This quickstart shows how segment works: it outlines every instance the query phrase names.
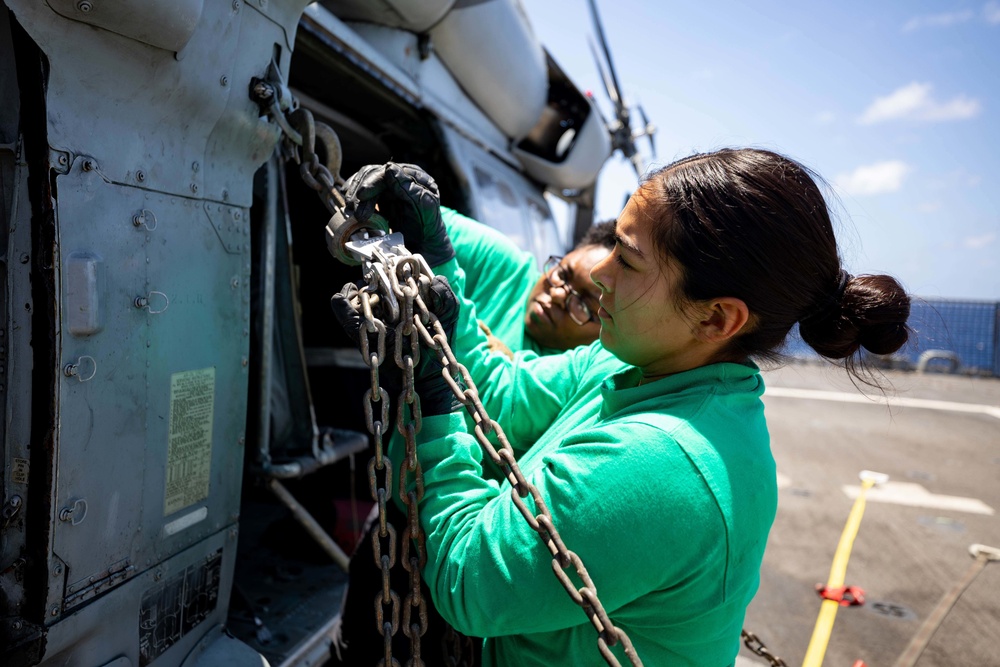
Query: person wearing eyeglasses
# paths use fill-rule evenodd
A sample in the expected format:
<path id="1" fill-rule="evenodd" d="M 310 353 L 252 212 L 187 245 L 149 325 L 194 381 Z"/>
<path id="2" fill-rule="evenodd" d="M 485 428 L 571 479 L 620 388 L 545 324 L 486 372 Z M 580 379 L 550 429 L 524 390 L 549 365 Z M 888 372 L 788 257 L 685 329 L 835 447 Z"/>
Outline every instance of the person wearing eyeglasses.
<path id="1" fill-rule="evenodd" d="M 509 355 L 524 349 L 542 355 L 555 353 L 593 342 L 599 336 L 600 326 L 597 316 L 599 291 L 589 277 L 590 270 L 610 253 L 614 246 L 615 219 L 604 221 L 591 227 L 575 248 L 563 256 L 551 256 L 540 271 L 533 256 L 520 248 L 497 230 L 442 206 L 441 215 L 456 255 L 457 262 L 464 272 L 466 279 L 463 295 L 476 305 L 477 318 L 491 339 L 491 348 Z"/>

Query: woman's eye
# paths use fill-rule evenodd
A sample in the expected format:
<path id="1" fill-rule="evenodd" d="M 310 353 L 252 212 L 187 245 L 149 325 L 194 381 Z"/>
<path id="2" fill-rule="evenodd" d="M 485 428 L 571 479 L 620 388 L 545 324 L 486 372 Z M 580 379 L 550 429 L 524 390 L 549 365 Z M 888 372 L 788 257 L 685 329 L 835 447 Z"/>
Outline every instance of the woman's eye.
<path id="1" fill-rule="evenodd" d="M 622 267 L 626 269 L 631 268 L 629 264 L 625 261 L 620 253 L 615 256 L 616 262 Z"/>

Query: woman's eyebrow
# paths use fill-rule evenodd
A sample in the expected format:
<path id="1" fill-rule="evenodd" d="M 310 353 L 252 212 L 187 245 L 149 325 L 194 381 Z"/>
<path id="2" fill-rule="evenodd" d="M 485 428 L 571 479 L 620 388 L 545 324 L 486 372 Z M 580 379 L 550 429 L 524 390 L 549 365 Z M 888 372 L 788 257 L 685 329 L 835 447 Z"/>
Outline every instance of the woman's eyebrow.
<path id="1" fill-rule="evenodd" d="M 644 258 L 644 254 L 639 248 L 629 241 L 617 233 L 616 233 L 614 237 L 617 243 L 627 249 L 631 252 L 635 254 L 640 258 Z"/>

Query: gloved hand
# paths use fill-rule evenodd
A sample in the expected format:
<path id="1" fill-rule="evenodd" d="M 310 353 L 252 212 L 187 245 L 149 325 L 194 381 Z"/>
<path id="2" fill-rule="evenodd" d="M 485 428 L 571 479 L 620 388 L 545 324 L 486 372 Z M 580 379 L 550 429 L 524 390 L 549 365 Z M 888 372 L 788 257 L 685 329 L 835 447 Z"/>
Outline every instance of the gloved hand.
<path id="1" fill-rule="evenodd" d="M 368 335 L 364 328 L 364 319 L 360 310 L 354 308 L 350 303 L 357 298 L 359 290 L 357 285 L 353 283 L 347 283 L 340 291 L 331 297 L 330 305 L 334 315 L 341 327 L 354 343 L 360 346 L 361 336 Z M 402 371 L 393 360 L 394 332 L 393 327 L 387 327 L 383 362 L 379 367 L 379 378 L 380 384 L 387 392 L 391 400 L 395 401 L 402 388 Z M 375 336 L 369 336 L 370 354 L 378 351 L 375 347 Z"/>
<path id="2" fill-rule="evenodd" d="M 435 351 L 424 347 L 419 365 L 415 372 L 414 388 L 420 397 L 422 416 L 431 416 L 450 413 L 462 407 L 442 374 L 442 366 Z M 435 276 L 431 282 L 429 291 L 425 301 L 427 308 L 438 317 L 451 345 L 459 314 L 459 303 L 445 276 Z M 434 330 L 428 327 L 433 336 Z"/>
<path id="3" fill-rule="evenodd" d="M 390 162 L 383 165 L 367 165 L 345 181 L 344 194 L 349 207 L 353 207 L 355 217 L 362 221 L 368 220 L 375 211 L 375 204 L 379 204 L 379 213 L 387 219 L 392 230 L 403 233 L 406 248 L 414 253 L 420 253 L 431 267 L 439 266 L 454 257 L 455 253 L 441 218 L 439 191 L 434 179 L 419 167 L 411 164 L 398 164 Z"/>

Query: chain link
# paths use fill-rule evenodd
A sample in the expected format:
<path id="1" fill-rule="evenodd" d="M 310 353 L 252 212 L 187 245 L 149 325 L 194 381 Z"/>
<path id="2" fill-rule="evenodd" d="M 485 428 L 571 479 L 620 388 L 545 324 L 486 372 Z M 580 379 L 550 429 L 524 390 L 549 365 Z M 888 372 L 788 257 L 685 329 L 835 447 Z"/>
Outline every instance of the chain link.
<path id="1" fill-rule="evenodd" d="M 781 658 L 774 655 L 758 637 L 753 633 L 749 632 L 744 629 L 740 632 L 745 646 L 755 654 L 768 660 L 771 667 L 787 667 L 786 662 Z"/>
<path id="2" fill-rule="evenodd" d="M 334 175 L 327 166 L 321 163 L 316 153 L 317 126 L 313 116 L 307 109 L 300 107 L 289 114 L 288 122 L 300 132 L 302 139 L 300 150 L 293 153 L 299 165 L 300 176 L 305 184 L 316 191 L 324 205 L 331 214 L 344 210 L 346 203 L 336 186 L 345 182 L 338 175 Z M 334 150 L 331 146 L 327 151 Z"/>
<path id="3" fill-rule="evenodd" d="M 395 527 L 387 521 L 387 503 L 391 500 L 393 465 L 391 459 L 385 454 L 383 442 L 384 429 L 389 420 L 389 395 L 380 385 L 379 368 L 385 359 L 386 345 L 386 328 L 384 323 L 373 314 L 370 293 L 362 290 L 359 294 L 359 307 L 363 320 L 360 342 L 362 357 L 370 371 L 370 388 L 366 391 L 363 401 L 366 426 L 373 439 L 375 453 L 368 463 L 368 476 L 371 495 L 378 508 L 378 530 L 372 533 L 373 554 L 375 566 L 382 572 L 382 590 L 375 598 L 376 628 L 383 638 L 384 656 L 379 663 L 379 667 L 400 667 L 400 663 L 392 655 L 392 639 L 399 628 L 399 595 L 390 587 L 390 575 L 397 558 L 397 535 Z M 385 619 L 385 608 L 389 605 L 390 617 Z M 373 352 L 371 336 L 376 337 Z M 376 420 L 376 406 L 379 416 Z"/>
<path id="4" fill-rule="evenodd" d="M 419 262 L 404 262 L 394 264 L 389 286 L 401 301 L 402 307 L 394 327 L 393 359 L 402 371 L 403 385 L 397 401 L 396 425 L 405 442 L 404 458 L 400 466 L 397 494 L 406 509 L 407 521 L 401 539 L 400 562 L 409 575 L 409 589 L 402 603 L 402 632 L 410 640 L 411 652 L 405 667 L 426 667 L 421 655 L 421 641 L 428 628 L 427 602 L 422 596 L 421 573 L 426 561 L 426 539 L 419 522 L 418 504 L 424 493 L 423 475 L 416 453 L 416 436 L 422 424 L 419 397 L 414 388 L 414 369 L 420 358 L 420 343 L 413 323 L 414 301 L 418 293 L 418 286 L 413 273 L 421 270 Z M 379 531 L 372 536 L 376 566 L 381 569 L 383 586 L 375 600 L 376 622 L 385 644 L 385 655 L 379 665 L 399 665 L 391 653 L 392 636 L 399 630 L 400 596 L 390 588 L 389 577 L 396 560 L 396 530 L 387 520 L 386 507 L 392 494 L 392 462 L 384 451 L 382 436 L 389 417 L 389 393 L 380 386 L 379 367 L 386 358 L 386 324 L 373 313 L 374 292 L 378 287 L 370 284 L 359 292 L 357 307 L 362 316 L 360 345 L 363 358 L 370 369 L 371 387 L 365 392 L 364 403 L 366 425 L 375 442 L 375 454 L 369 463 L 369 480 L 373 498 L 378 504 Z M 386 620 L 386 607 L 391 604 L 391 618 Z M 408 491 L 412 478 L 415 491 Z M 380 417 L 376 419 L 376 405 Z M 401 272 L 404 283 L 399 282 Z"/>
<path id="5" fill-rule="evenodd" d="M 341 148 L 336 133 L 325 124 L 317 123 L 309 110 L 299 106 L 296 100 L 291 100 L 292 111 L 285 117 L 278 91 L 271 82 L 255 78 L 251 90 L 251 98 L 264 110 L 272 116 L 282 130 L 283 142 L 282 151 L 285 156 L 294 159 L 299 166 L 300 177 L 306 185 L 315 190 L 330 214 L 344 210 L 346 203 L 336 186 L 345 183 L 338 173 L 341 160 Z M 329 161 L 334 170 L 321 163 L 316 152 L 316 141 L 318 133 L 321 137 Z"/>
<path id="6" fill-rule="evenodd" d="M 421 592 L 421 573 L 426 561 L 426 539 L 419 521 L 418 503 L 423 498 L 424 486 L 422 471 L 417 457 L 415 436 L 420 431 L 422 423 L 419 399 L 414 387 L 414 369 L 420 360 L 420 345 L 412 319 L 418 288 L 413 273 L 415 266 L 419 272 L 419 264 L 402 261 L 397 263 L 390 275 L 391 288 L 402 304 L 402 311 L 395 332 L 394 359 L 403 373 L 403 387 L 397 402 L 397 429 L 404 438 L 405 452 L 399 475 L 399 496 L 406 509 L 408 521 L 403 533 L 401 563 L 410 576 L 410 591 L 405 598 L 403 616 L 403 632 L 411 641 L 411 658 L 405 667 L 424 667 L 421 655 L 421 639 L 428 627 L 427 606 Z M 415 491 L 407 491 L 411 474 L 414 480 Z M 400 272 L 405 275 L 405 284 L 399 284 Z M 411 544 L 415 546 L 416 555 L 410 554 Z M 415 609 L 417 621 L 412 618 Z"/>

